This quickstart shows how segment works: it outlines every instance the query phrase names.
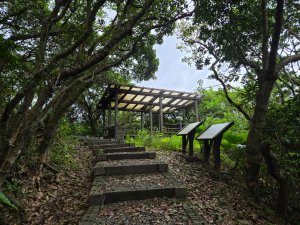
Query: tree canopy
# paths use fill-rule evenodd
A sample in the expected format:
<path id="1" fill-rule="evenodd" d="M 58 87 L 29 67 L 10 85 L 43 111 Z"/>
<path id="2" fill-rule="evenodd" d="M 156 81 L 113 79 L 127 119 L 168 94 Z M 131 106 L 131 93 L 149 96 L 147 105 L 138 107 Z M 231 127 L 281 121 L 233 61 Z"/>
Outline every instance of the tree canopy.
<path id="1" fill-rule="evenodd" d="M 23 151 L 30 145 L 39 126 L 42 122 L 44 129 L 44 133 L 38 145 L 37 150 L 42 156 L 46 153 L 57 128 L 59 120 L 85 89 L 92 85 L 96 77 L 102 77 L 108 71 L 113 71 L 129 78 L 144 80 L 153 77 L 159 63 L 152 45 L 162 42 L 163 36 L 171 34 L 176 20 L 191 15 L 183 1 L 104 1 L 71 1 L 28 1 L 18 0 L 1 2 L 1 26 L 0 30 L 1 38 L 1 47 L 6 56 L 1 63 L 1 92 L 6 93 L 1 96 L 0 123 L 0 186 L 18 156 Z"/>
<path id="2" fill-rule="evenodd" d="M 300 3 L 296 1 L 239 1 L 201 1 L 195 0 L 195 15 L 193 21 L 181 22 L 179 34 L 185 44 L 181 47 L 191 52 L 190 57 L 185 59 L 189 62 L 194 62 L 199 70 L 208 65 L 212 71 L 211 78 L 219 81 L 229 102 L 241 112 L 250 122 L 250 129 L 248 133 L 245 164 L 247 183 L 251 190 L 256 190 L 261 163 L 263 158 L 268 165 L 271 174 L 278 182 L 280 187 L 278 203 L 280 213 L 284 213 L 286 206 L 286 198 L 287 194 L 286 177 L 282 176 L 275 159 L 270 152 L 270 142 L 263 137 L 269 105 L 272 93 L 275 87 L 279 90 L 281 102 L 299 95 L 299 66 L 300 54 L 299 49 L 300 45 L 299 32 L 299 12 Z M 231 87 L 230 82 L 239 82 L 243 87 L 243 98 L 233 99 L 229 96 L 228 91 Z M 253 110 L 248 109 L 253 104 Z"/>

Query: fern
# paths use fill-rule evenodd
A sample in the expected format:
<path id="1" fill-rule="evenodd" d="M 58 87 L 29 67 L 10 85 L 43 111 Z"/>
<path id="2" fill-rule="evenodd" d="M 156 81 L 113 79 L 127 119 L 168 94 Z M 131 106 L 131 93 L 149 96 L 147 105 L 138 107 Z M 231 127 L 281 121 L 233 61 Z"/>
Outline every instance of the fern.
<path id="1" fill-rule="evenodd" d="M 221 153 L 220 155 L 222 160 L 227 167 L 232 168 L 235 166 L 235 162 L 230 158 L 230 156 L 224 153 Z"/>

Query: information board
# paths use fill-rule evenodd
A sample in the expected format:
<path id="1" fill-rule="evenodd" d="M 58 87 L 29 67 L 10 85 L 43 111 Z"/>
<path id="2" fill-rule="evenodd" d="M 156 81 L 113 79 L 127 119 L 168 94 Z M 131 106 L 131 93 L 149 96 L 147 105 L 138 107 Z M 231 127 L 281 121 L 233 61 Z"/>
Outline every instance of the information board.
<path id="1" fill-rule="evenodd" d="M 228 123 L 215 124 L 210 126 L 199 135 L 196 139 L 199 140 L 209 140 L 213 139 L 219 135 L 219 134 L 223 133 L 231 127 L 234 123 L 232 122 L 226 122 Z"/>
<path id="2" fill-rule="evenodd" d="M 202 124 L 204 122 L 200 121 L 202 122 L 198 122 L 192 123 L 183 128 L 177 135 L 187 135 L 192 131 Z"/>

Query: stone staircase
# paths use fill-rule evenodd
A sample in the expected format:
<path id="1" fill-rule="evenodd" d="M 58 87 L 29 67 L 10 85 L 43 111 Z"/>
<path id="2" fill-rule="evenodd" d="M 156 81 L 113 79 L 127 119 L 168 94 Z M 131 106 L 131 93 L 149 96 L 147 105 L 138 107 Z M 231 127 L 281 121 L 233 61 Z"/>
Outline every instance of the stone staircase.
<path id="1" fill-rule="evenodd" d="M 85 215 L 82 219 L 80 225 L 89 225 L 94 224 L 98 213 L 106 204 L 124 201 L 167 197 L 168 198 L 173 198 L 186 199 L 188 190 L 168 173 L 168 165 L 156 159 L 156 153 L 145 151 L 145 147 L 136 147 L 132 144 L 128 144 L 120 143 L 112 139 L 90 138 L 81 138 L 93 151 L 96 156 L 97 162 L 93 169 L 94 175 L 94 179 L 90 193 L 89 198 L 90 207 Z"/>

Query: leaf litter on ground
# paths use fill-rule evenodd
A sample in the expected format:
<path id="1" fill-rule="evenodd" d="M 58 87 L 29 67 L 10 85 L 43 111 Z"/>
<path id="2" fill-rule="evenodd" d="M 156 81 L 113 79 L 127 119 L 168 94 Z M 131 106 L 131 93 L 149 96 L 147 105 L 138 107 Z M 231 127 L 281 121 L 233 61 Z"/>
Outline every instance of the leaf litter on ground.
<path id="1" fill-rule="evenodd" d="M 260 202 L 256 202 L 248 196 L 238 182 L 233 181 L 229 183 L 215 177 L 212 177 L 208 169 L 202 167 L 201 162 L 188 162 L 176 151 L 156 151 L 158 160 L 165 162 L 169 165 L 169 172 L 187 187 L 188 191 L 188 200 L 194 205 L 198 212 L 209 224 L 224 225 L 254 224 L 285 225 L 268 210 L 268 206 Z M 44 224 L 48 225 L 78 224 L 88 207 L 88 197 L 92 181 L 93 154 L 91 150 L 82 144 L 78 149 L 76 156 L 76 162 L 79 166 L 76 170 L 67 168 L 61 169 L 59 174 L 55 175 L 48 173 L 42 180 L 40 190 L 36 190 L 29 177 L 21 181 L 22 191 L 22 197 L 16 198 L 24 210 L 24 216 L 20 224 L 29 225 L 39 225 Z M 99 212 L 98 220 L 96 224 L 128 224 L 133 225 L 141 224 L 145 225 L 150 224 L 192 224 L 183 210 L 181 203 L 176 203 L 174 199 L 151 199 L 147 200 L 122 202 L 109 205 Z M 18 220 L 10 213 L 6 213 L 8 224 L 18 224 Z"/>

